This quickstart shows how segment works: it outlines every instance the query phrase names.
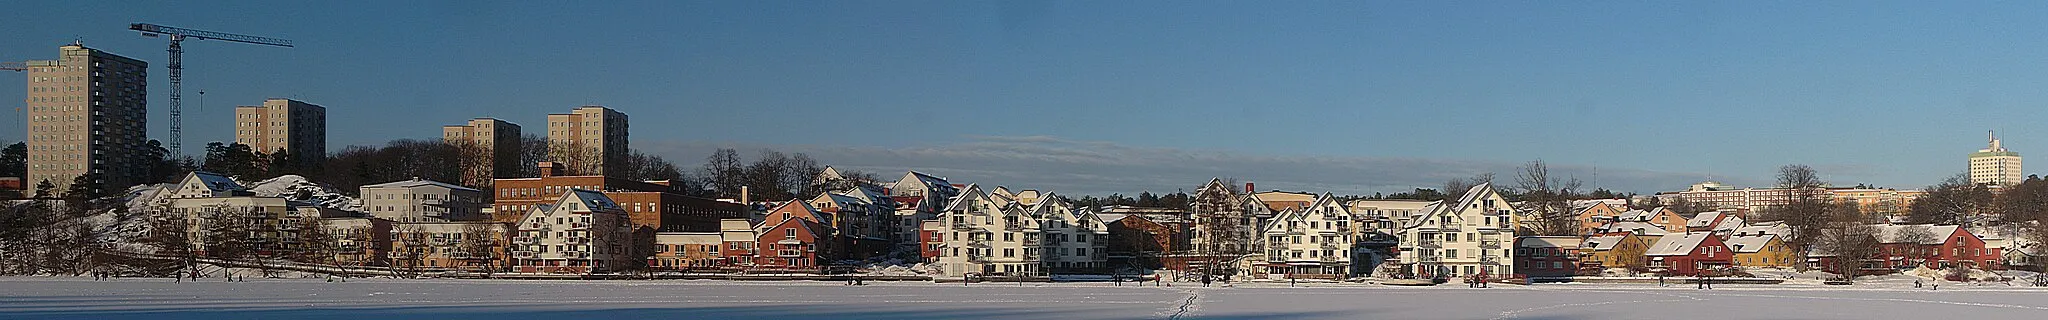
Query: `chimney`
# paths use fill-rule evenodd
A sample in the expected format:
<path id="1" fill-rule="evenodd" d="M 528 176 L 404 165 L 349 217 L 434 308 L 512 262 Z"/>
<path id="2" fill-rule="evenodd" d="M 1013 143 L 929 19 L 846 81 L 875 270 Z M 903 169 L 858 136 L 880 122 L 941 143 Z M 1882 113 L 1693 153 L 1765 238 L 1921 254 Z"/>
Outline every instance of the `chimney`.
<path id="1" fill-rule="evenodd" d="M 562 164 L 555 162 L 539 162 L 538 165 L 541 177 L 551 177 L 560 175 L 563 170 Z"/>
<path id="2" fill-rule="evenodd" d="M 1255 185 L 1251 182 L 1245 182 L 1244 192 L 1248 194 L 1256 192 L 1254 186 Z"/>
<path id="3" fill-rule="evenodd" d="M 741 186 L 740 193 L 740 202 L 743 204 L 750 204 L 749 186 Z"/>

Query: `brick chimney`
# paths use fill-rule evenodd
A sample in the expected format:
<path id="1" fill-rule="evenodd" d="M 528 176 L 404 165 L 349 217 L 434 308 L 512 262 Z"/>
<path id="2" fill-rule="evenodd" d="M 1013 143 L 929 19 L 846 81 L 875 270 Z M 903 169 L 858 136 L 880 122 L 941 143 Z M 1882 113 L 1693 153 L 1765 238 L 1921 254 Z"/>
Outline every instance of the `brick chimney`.
<path id="1" fill-rule="evenodd" d="M 1254 186 L 1255 185 L 1251 182 L 1245 182 L 1244 192 L 1248 194 L 1256 192 Z"/>
<path id="2" fill-rule="evenodd" d="M 540 162 L 537 164 L 541 177 L 550 177 L 559 176 L 564 170 L 562 164 L 555 162 Z"/>

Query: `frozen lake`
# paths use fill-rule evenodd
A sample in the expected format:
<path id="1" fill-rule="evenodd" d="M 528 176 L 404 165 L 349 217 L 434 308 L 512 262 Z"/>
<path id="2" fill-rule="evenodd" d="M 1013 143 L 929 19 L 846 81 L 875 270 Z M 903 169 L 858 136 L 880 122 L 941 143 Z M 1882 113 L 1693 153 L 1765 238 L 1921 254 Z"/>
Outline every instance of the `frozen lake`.
<path id="1" fill-rule="evenodd" d="M 1892 319 L 1922 317 L 1982 319 L 2036 319 L 2048 314 L 2048 289 L 1951 285 L 1936 291 L 1894 287 L 1746 286 L 1723 285 L 1713 291 L 1679 287 L 1568 284 L 1470 289 L 1460 285 L 1420 288 L 1347 285 L 1297 288 L 1266 284 L 1221 288 L 1115 286 L 1105 283 L 1051 284 L 985 284 L 877 283 L 856 287 L 824 282 L 416 280 L 354 280 L 346 283 L 269 279 L 235 283 L 212 282 L 176 283 L 155 278 L 97 282 L 87 278 L 0 278 L 0 319 L 518 319 L 601 314 L 608 318 L 747 319 L 751 318 L 890 319 L 917 318 L 972 319 L 1159 319 L 1179 315 L 1183 318 L 1462 319 Z"/>

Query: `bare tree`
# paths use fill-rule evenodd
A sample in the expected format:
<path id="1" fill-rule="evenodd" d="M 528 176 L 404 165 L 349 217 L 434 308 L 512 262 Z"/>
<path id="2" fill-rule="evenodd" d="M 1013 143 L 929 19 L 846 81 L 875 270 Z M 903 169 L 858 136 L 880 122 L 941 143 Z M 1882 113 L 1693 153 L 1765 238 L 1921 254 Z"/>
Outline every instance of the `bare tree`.
<path id="1" fill-rule="evenodd" d="M 1827 228 L 1831 202 L 1826 196 L 1825 183 L 1811 167 L 1795 164 L 1781 167 L 1778 178 L 1779 187 L 1790 190 L 1785 204 L 1766 209 L 1763 215 L 1767 220 L 1783 221 L 1792 231 L 1785 242 L 1799 252 L 1804 252 L 1813 245 L 1813 237 L 1818 236 L 1821 231 Z"/>
<path id="2" fill-rule="evenodd" d="M 1859 276 L 1866 264 L 1871 263 L 1880 251 L 1881 244 L 1878 240 L 1879 227 L 1867 224 L 1845 224 L 1829 228 L 1815 239 L 1820 250 L 1834 255 L 1833 259 L 1822 259 L 1828 262 L 1827 268 L 1839 273 L 1841 280 L 1853 282 L 1855 277 Z"/>
<path id="3" fill-rule="evenodd" d="M 502 253 L 505 244 L 504 233 L 500 231 L 504 225 L 487 223 L 471 223 L 463 226 L 457 250 L 463 254 L 471 265 L 478 267 L 485 273 L 485 277 L 489 277 L 503 266 L 498 261 L 506 257 Z"/>
<path id="4" fill-rule="evenodd" d="M 517 171 L 505 176 L 510 177 L 538 177 L 539 173 L 536 163 L 549 161 L 550 144 L 543 136 L 528 134 L 521 137 L 520 148 L 516 156 L 518 156 Z"/>
<path id="5" fill-rule="evenodd" d="M 713 155 L 707 157 L 703 170 L 708 184 L 720 197 L 737 198 L 741 188 L 748 183 L 745 175 L 745 165 L 738 155 L 736 150 L 725 148 L 716 150 Z"/>
<path id="6" fill-rule="evenodd" d="M 1461 199 L 1466 192 L 1473 187 L 1479 185 L 1493 182 L 1496 174 L 1488 172 L 1479 174 L 1472 177 L 1459 179 L 1453 179 L 1446 182 L 1442 192 L 1447 196 L 1445 200 L 1452 201 Z"/>
<path id="7" fill-rule="evenodd" d="M 426 232 L 417 226 L 403 226 L 398 228 L 391 240 L 394 247 L 390 254 L 392 271 L 401 277 L 416 277 L 422 273 L 421 266 L 425 260 L 428 247 Z"/>
<path id="8" fill-rule="evenodd" d="M 1987 186 L 1969 182 L 1967 175 L 1959 174 L 1946 179 L 1941 183 L 1927 188 L 1922 196 L 1915 200 L 1910 207 L 1907 219 L 1910 223 L 1931 223 L 1969 226 L 1980 221 L 1983 216 L 1991 215 L 1995 208 L 1993 194 Z"/>
<path id="9" fill-rule="evenodd" d="M 1540 160 L 1532 161 L 1521 168 L 1516 180 L 1523 194 L 1524 206 L 1520 209 L 1530 211 L 1527 216 L 1535 219 L 1531 230 L 1539 235 L 1554 236 L 1576 235 L 1581 224 L 1577 221 L 1571 200 L 1579 196 L 1578 191 L 1583 182 L 1575 178 L 1559 178 L 1551 175 L 1546 164 Z"/>
<path id="10" fill-rule="evenodd" d="M 296 244 L 298 248 L 294 250 L 297 254 L 294 260 L 300 262 L 316 264 L 334 264 L 338 248 L 338 239 L 327 222 L 319 217 L 300 217 L 295 230 L 297 234 Z"/>
<path id="11" fill-rule="evenodd" d="M 497 174 L 497 154 L 490 150 L 490 146 L 482 144 L 477 140 L 465 139 L 445 140 L 454 150 L 456 163 L 454 163 L 460 172 L 459 184 L 482 189 L 491 189 Z"/>
<path id="12" fill-rule="evenodd" d="M 598 175 L 605 174 L 604 159 L 601 148 L 578 141 L 571 141 L 551 140 L 548 147 L 550 160 L 564 164 L 567 171 L 573 175 Z"/>

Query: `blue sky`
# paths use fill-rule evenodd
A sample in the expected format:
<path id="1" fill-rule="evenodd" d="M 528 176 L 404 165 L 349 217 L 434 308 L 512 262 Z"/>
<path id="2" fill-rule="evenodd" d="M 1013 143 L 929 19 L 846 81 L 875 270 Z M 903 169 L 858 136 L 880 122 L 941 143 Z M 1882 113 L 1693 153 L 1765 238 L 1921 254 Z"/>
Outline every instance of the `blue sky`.
<path id="1" fill-rule="evenodd" d="M 1765 184 L 1780 164 L 1809 163 L 1835 183 L 1916 188 L 1964 170 L 1964 155 L 1982 146 L 1986 130 L 1996 129 L 2021 154 L 2047 152 L 2048 133 L 2031 126 L 2046 116 L 2048 31 L 2037 23 L 2048 3 L 1778 2 L 1654 3 L 1568 2 L 1222 2 L 1180 1 L 966 2 L 948 1 L 821 2 L 465 3 L 357 2 L 338 3 L 30 1 L 0 13 L 0 62 L 53 58 L 57 46 L 81 38 L 87 45 L 152 62 L 152 136 L 167 133 L 164 41 L 124 31 L 131 21 L 287 38 L 300 45 L 289 49 L 211 42 L 187 44 L 187 145 L 231 139 L 231 107 L 285 96 L 328 106 L 331 148 L 403 138 L 433 139 L 441 126 L 484 115 L 537 127 L 546 114 L 585 104 L 605 105 L 632 114 L 634 146 L 694 167 L 714 147 L 800 151 L 839 166 L 877 172 L 921 168 L 956 180 L 1083 193 L 1191 188 L 1212 176 L 1227 174 L 1271 188 L 1343 192 L 1393 191 L 1484 171 L 1510 176 L 1513 165 L 1541 158 L 1601 187 L 1643 192 L 1673 190 L 1708 177 L 1741 185 Z M 0 76 L 0 101 L 22 101 L 23 76 Z M 0 122 L 0 139 L 20 139 L 19 114 Z"/>

